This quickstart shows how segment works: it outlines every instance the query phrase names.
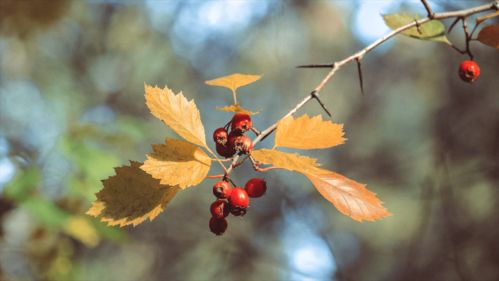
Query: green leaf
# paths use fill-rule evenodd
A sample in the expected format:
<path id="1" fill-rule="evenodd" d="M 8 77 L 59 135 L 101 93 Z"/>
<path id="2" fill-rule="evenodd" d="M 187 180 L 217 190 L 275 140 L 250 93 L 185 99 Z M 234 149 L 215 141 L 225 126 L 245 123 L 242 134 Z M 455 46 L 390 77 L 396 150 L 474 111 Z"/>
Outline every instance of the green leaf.
<path id="1" fill-rule="evenodd" d="M 477 37 L 477 40 L 482 43 L 488 46 L 499 49 L 499 25 L 489 25 L 482 28 Z"/>
<path id="2" fill-rule="evenodd" d="M 437 20 L 432 20 L 419 26 L 419 30 L 415 27 L 410 28 L 402 32 L 402 34 L 410 37 L 422 40 L 428 40 L 440 42 L 450 44 L 450 43 L 445 34 L 445 27 L 443 23 Z M 415 21 L 421 17 L 413 14 L 403 13 L 399 13 L 397 14 L 391 14 L 383 15 L 383 18 L 387 26 L 394 30 L 405 25 Z"/>

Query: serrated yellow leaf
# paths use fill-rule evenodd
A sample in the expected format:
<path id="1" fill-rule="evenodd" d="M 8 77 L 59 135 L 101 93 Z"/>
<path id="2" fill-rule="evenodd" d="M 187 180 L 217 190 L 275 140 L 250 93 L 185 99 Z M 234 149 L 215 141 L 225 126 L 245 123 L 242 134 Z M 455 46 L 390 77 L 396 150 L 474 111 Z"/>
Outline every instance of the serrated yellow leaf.
<path id="1" fill-rule="evenodd" d="M 275 138 L 275 146 L 302 149 L 319 149 L 326 148 L 345 143 L 344 133 L 342 124 L 336 124 L 329 121 L 324 121 L 320 115 L 311 118 L 305 114 L 295 120 L 291 115 L 283 119 L 278 123 Z"/>
<path id="2" fill-rule="evenodd" d="M 323 169 L 316 169 L 304 174 L 311 182 L 321 195 L 334 205 L 339 211 L 345 215 L 350 217 L 355 220 L 360 221 L 366 220 L 371 221 L 377 220 L 392 215 L 382 206 L 382 202 L 377 198 L 376 194 L 366 189 L 365 185 L 357 182 L 337 173 Z"/>
<path id="3" fill-rule="evenodd" d="M 253 112 L 245 109 L 241 107 L 239 103 L 231 105 L 220 107 L 216 107 L 217 110 L 229 112 L 242 113 L 250 115 L 255 115 L 261 113 L 259 112 Z"/>
<path id="4" fill-rule="evenodd" d="M 297 172 L 304 173 L 319 166 L 316 159 L 305 156 L 295 153 L 287 153 L 276 150 L 264 149 L 256 150 L 251 152 L 252 157 L 259 162 L 272 165 L 275 167 Z"/>
<path id="5" fill-rule="evenodd" d="M 316 160 L 302 155 L 282 152 L 275 150 L 261 149 L 252 152 L 252 156 L 258 161 L 264 164 L 269 164 L 275 167 L 297 172 L 301 173 L 307 177 L 318 191 L 324 197 L 336 207 L 343 214 L 350 217 L 355 220 L 360 221 L 366 220 L 371 221 L 379 219 L 391 215 L 382 205 L 382 202 L 377 198 L 375 194 L 366 189 L 364 185 L 354 181 L 346 177 L 331 171 L 320 168 Z"/>
<path id="6" fill-rule="evenodd" d="M 236 73 L 227 76 L 221 77 L 211 80 L 205 81 L 205 83 L 211 86 L 215 86 L 224 87 L 229 89 L 233 92 L 235 92 L 237 88 L 250 84 L 260 79 L 262 77 L 259 75 L 253 75 Z"/>
<path id="7" fill-rule="evenodd" d="M 188 141 L 192 143 L 203 147 L 207 147 L 205 139 L 205 132 L 203 124 L 201 120 L 199 111 L 193 100 L 189 101 L 185 98 L 181 92 L 175 95 L 168 87 L 162 89 L 145 84 L 145 93 L 146 103 L 153 115 L 162 121 L 179 135 Z"/>
<path id="8" fill-rule="evenodd" d="M 152 145 L 153 153 L 147 155 L 147 159 L 140 168 L 155 178 L 160 180 L 161 184 L 174 186 L 178 185 L 182 189 L 199 184 L 208 174 L 211 164 L 211 158 L 201 149 L 197 146 L 185 141 L 172 139 L 166 139 L 166 144 L 162 144 Z"/>
<path id="9" fill-rule="evenodd" d="M 159 181 L 140 169 L 141 163 L 132 161 L 130 166 L 123 166 L 115 168 L 116 175 L 110 177 L 102 181 L 104 188 L 95 194 L 97 198 L 86 214 L 96 217 L 111 226 L 117 225 L 121 227 L 128 225 L 137 225 L 147 219 L 152 220 L 162 212 L 166 204 L 170 202 L 176 194 L 181 189 L 177 186 L 161 185 Z"/>

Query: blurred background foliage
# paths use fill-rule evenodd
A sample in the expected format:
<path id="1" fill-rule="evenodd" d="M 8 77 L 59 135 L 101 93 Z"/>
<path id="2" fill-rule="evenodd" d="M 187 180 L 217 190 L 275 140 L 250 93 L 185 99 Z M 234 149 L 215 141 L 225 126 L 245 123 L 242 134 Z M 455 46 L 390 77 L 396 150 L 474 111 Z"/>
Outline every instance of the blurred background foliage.
<path id="1" fill-rule="evenodd" d="M 203 81 L 235 72 L 263 74 L 263 80 L 239 90 L 239 99 L 247 109 L 263 111 L 253 119 L 257 128 L 264 128 L 282 116 L 318 83 L 327 70 L 298 70 L 295 65 L 310 63 L 329 63 L 356 51 L 388 31 L 378 14 L 402 10 L 425 13 L 419 1 L 158 1 L 129 1 L 1 0 L 0 13 L 0 280 L 433 280 L 499 280 L 499 203 L 499 111 L 498 86 L 499 60 L 498 51 L 475 43 L 473 49 L 483 74 L 473 86 L 459 81 L 456 66 L 465 58 L 444 45 L 399 37 L 381 46 L 363 60 L 366 94 L 361 96 L 354 64 L 342 69 L 322 93 L 323 99 L 333 113 L 333 121 L 345 124 L 348 143 L 330 150 L 308 152 L 330 168 L 366 184 L 377 193 L 394 216 L 375 223 L 358 223 L 340 214 L 302 176 L 291 176 L 286 172 L 270 172 L 265 175 L 270 187 L 266 196 L 253 202 L 248 216 L 230 219 L 227 234 L 217 238 L 208 231 L 212 179 L 180 193 L 155 221 L 124 229 L 110 228 L 84 214 L 104 178 L 113 175 L 113 167 L 127 164 L 129 159 L 143 161 L 151 143 L 160 143 L 173 133 L 148 113 L 143 96 L 144 83 L 168 86 L 196 100 L 208 133 L 226 123 L 231 114 L 213 109 L 231 102 L 230 92 L 205 85 Z M 469 7 L 486 1 L 430 1 L 437 11 Z M 257 174 L 248 167 L 235 171 L 236 181 L 242 183 Z M 317 104 L 311 103 L 299 113 L 322 114 Z M 449 38 L 462 45 L 463 34 L 457 27 Z M 261 144 L 271 148 L 272 139 Z"/>

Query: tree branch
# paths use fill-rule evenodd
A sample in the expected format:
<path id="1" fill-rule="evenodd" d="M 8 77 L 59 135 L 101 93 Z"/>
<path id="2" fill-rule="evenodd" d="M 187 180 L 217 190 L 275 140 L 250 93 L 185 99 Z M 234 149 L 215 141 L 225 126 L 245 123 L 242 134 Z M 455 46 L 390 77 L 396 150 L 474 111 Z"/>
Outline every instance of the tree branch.
<path id="1" fill-rule="evenodd" d="M 433 16 L 419 19 L 393 30 L 364 48 L 350 56 L 330 64 L 324 64 L 302 65 L 297 68 L 331 68 L 331 69 L 317 86 L 301 101 L 280 119 L 259 134 L 253 141 L 253 145 L 255 145 L 264 139 L 274 131 L 277 127 L 278 122 L 283 119 L 294 114 L 309 101 L 317 96 L 318 97 L 320 92 L 340 68 L 350 62 L 362 59 L 364 55 L 365 55 L 383 43 L 396 35 L 406 30 L 416 26 L 421 25 L 435 19 L 462 18 L 464 19 L 472 15 L 490 10 L 496 10 L 499 5 L 499 0 L 497 0 L 491 3 L 461 10 L 438 13 L 433 13 Z M 226 171 L 226 175 L 230 174 L 240 156 L 236 155 L 233 159 L 232 163 Z"/>

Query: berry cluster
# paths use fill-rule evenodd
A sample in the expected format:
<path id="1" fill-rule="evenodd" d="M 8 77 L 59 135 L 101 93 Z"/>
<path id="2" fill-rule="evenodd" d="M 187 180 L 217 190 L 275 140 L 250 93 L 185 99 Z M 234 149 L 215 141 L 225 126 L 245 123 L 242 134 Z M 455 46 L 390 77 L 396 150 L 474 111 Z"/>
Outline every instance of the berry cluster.
<path id="1" fill-rule="evenodd" d="M 260 197 L 265 193 L 267 188 L 265 180 L 260 178 L 253 178 L 246 183 L 244 188 L 236 186 L 232 187 L 227 179 L 219 181 L 213 186 L 213 194 L 218 198 L 210 205 L 210 211 L 212 215 L 209 224 L 210 230 L 217 235 L 221 235 L 226 231 L 228 224 L 226 218 L 229 214 L 236 216 L 244 216 L 249 205 L 250 197 L 255 198 Z M 249 154 L 253 148 L 252 140 L 244 134 L 248 131 L 253 129 L 251 118 L 248 114 L 238 113 L 232 117 L 231 121 L 221 128 L 216 129 L 213 134 L 213 139 L 216 144 L 216 150 L 218 154 L 226 158 L 232 157 L 235 153 L 244 154 Z M 230 134 L 228 131 L 230 126 Z"/>
<path id="2" fill-rule="evenodd" d="M 245 216 L 250 201 L 250 197 L 255 198 L 260 197 L 265 193 L 267 188 L 265 180 L 260 178 L 252 178 L 245 184 L 244 188 L 235 186 L 233 189 L 229 182 L 224 180 L 216 182 L 213 188 L 213 194 L 218 198 L 210 205 L 210 210 L 212 217 L 209 222 L 209 227 L 212 232 L 217 235 L 222 235 L 226 230 L 228 226 L 227 220 L 225 219 L 229 214 L 229 213 L 235 216 Z"/>
<path id="3" fill-rule="evenodd" d="M 253 148 L 253 144 L 250 138 L 244 135 L 244 133 L 252 129 L 252 122 L 250 117 L 248 114 L 238 113 L 233 116 L 232 120 L 224 127 L 216 129 L 213 134 L 213 138 L 216 144 L 216 150 L 218 154 L 226 158 L 232 157 L 236 152 L 243 154 L 249 153 Z M 230 127 L 231 130 L 229 134 L 227 130 Z"/>

